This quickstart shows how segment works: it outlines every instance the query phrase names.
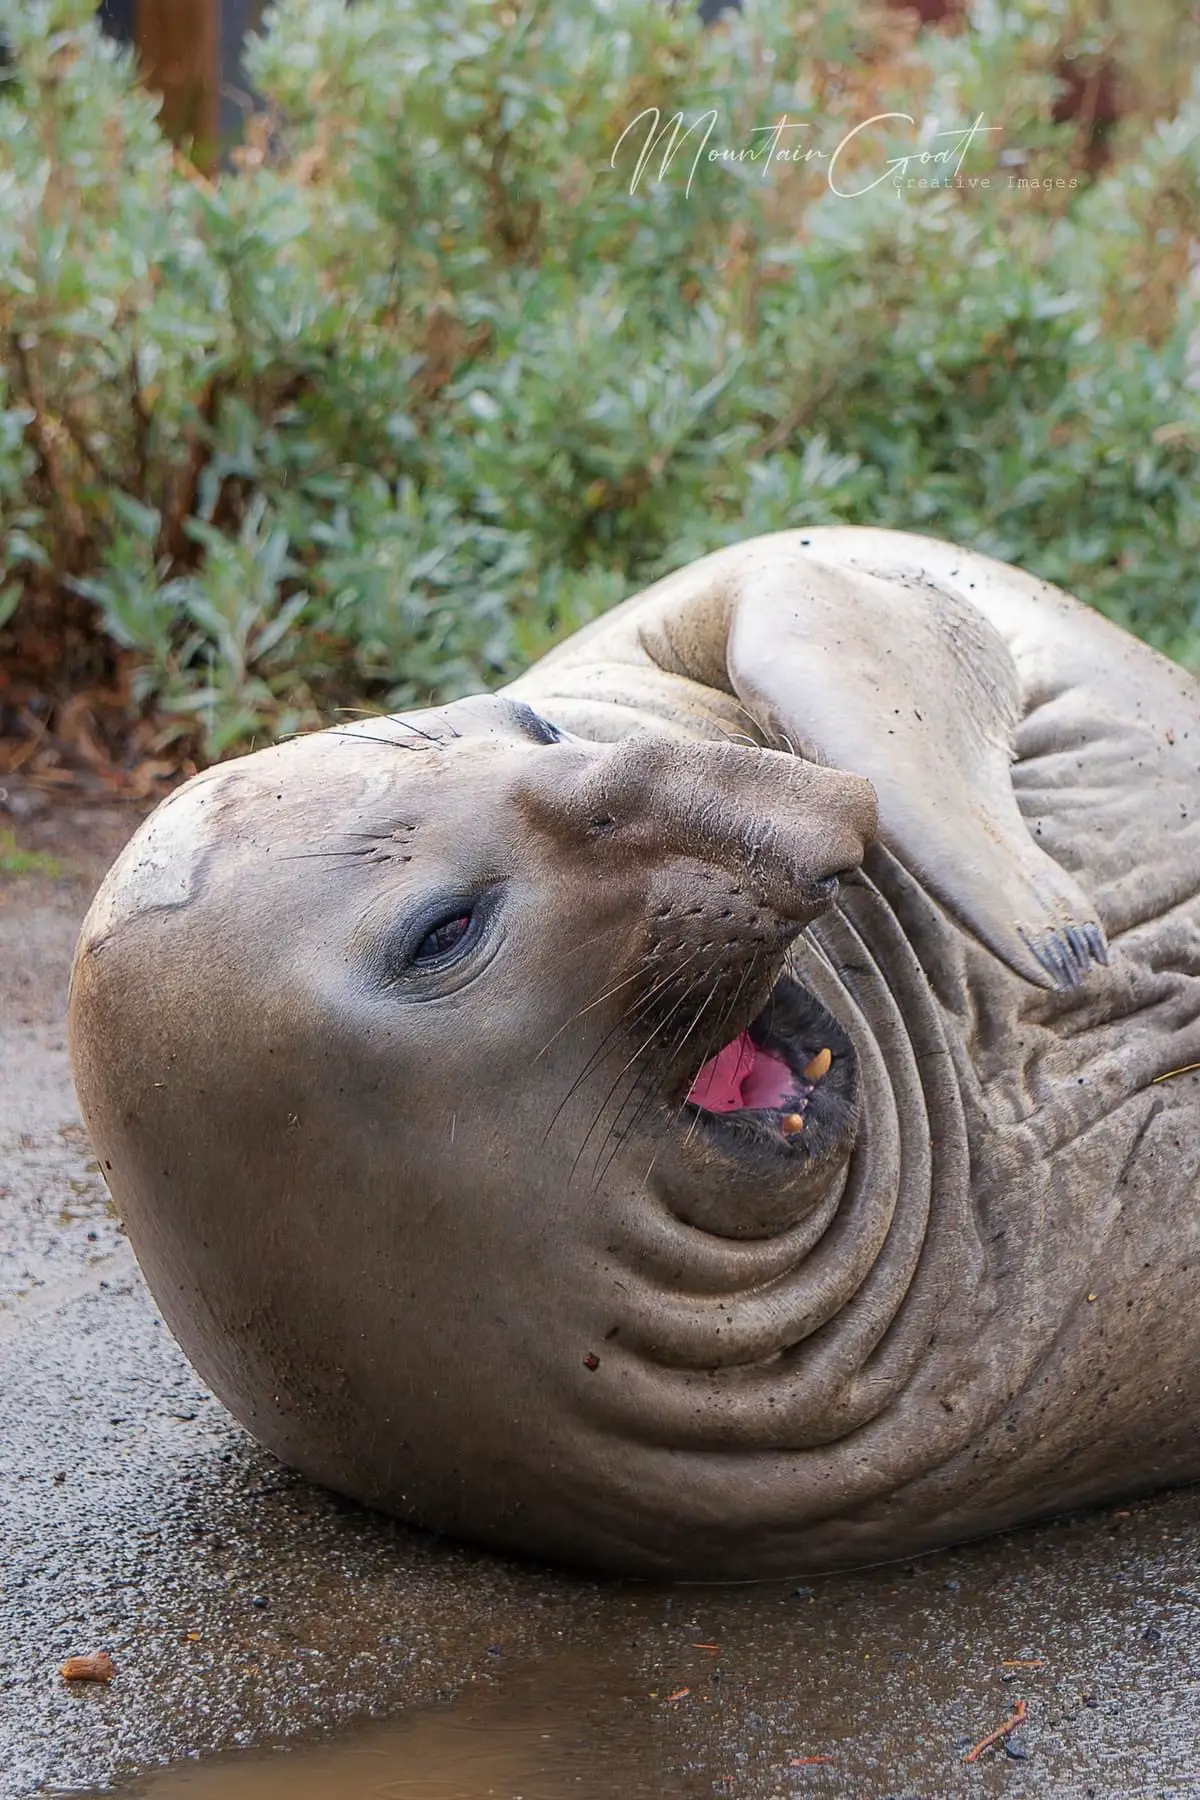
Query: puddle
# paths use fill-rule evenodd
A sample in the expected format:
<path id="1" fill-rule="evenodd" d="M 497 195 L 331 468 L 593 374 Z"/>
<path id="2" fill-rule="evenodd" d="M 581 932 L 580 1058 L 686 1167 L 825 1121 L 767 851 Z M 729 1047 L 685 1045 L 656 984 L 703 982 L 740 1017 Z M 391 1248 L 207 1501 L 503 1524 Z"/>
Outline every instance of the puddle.
<path id="1" fill-rule="evenodd" d="M 544 1617 L 540 1649 L 510 1662 L 500 1645 L 485 1650 L 491 1664 L 447 1703 L 419 1706 L 314 1742 L 186 1759 L 118 1791 L 124 1800 L 803 1800 L 1170 1800 L 1200 1791 L 1194 1748 L 1200 1723 L 1200 1614 L 1194 1589 L 1198 1494 L 1190 1493 L 1072 1520 L 922 1560 L 820 1581 L 749 1588 L 618 1589 L 594 1594 L 587 1616 L 568 1606 Z M 136 1695 L 131 1670 L 127 1701 L 114 1687 L 92 1698 L 113 1727 Z M 273 1659 L 284 1713 L 302 1664 Z"/>
<path id="2" fill-rule="evenodd" d="M 392 1684 L 391 1715 L 323 1736 L 302 1724 L 312 1653 L 288 1646 L 277 1623 L 256 1647 L 245 1690 L 226 1688 L 187 1650 L 175 1660 L 191 1677 L 165 1688 L 130 1648 L 110 1688 L 68 1695 L 71 1739 L 90 1724 L 115 1743 L 146 1708 L 162 1710 L 176 1740 L 200 1749 L 205 1737 L 178 1717 L 180 1707 L 200 1707 L 210 1754 L 180 1759 L 103 1795 L 124 1800 L 802 1800 L 1171 1800 L 1200 1791 L 1195 1750 L 1200 1721 L 1200 1600 L 1195 1587 L 1199 1494 L 1193 1491 L 957 1549 L 925 1560 L 806 1583 L 734 1588 L 539 1588 L 505 1605 L 510 1643 L 518 1611 L 538 1627 L 517 1652 L 479 1637 L 454 1699 L 400 1707 L 413 1620 L 398 1607 L 382 1658 Z M 82 1783 L 60 1781 L 50 1791 L 83 1800 Z M 214 1752 L 217 1731 L 225 1741 L 260 1746 Z M 489 1602 L 478 1621 L 494 1629 L 496 1608 Z M 352 1657 L 330 1673 L 344 1678 L 356 1665 Z M 353 1608 L 361 1622 L 367 1590 Z"/>
<path id="3" fill-rule="evenodd" d="M 692 1791 L 671 1781 L 664 1770 L 652 1777 L 644 1765 L 653 1732 L 648 1733 L 637 1693 L 614 1693 L 610 1670 L 600 1689 L 582 1662 L 570 1668 L 555 1658 L 551 1686 L 536 1669 L 507 1677 L 502 1692 L 492 1689 L 467 1694 L 451 1707 L 417 1710 L 396 1721 L 366 1725 L 339 1741 L 264 1754 L 238 1754 L 181 1765 L 123 1791 L 129 1800 L 403 1800 L 615 1800 L 651 1796 L 720 1793 L 708 1779 Z"/>

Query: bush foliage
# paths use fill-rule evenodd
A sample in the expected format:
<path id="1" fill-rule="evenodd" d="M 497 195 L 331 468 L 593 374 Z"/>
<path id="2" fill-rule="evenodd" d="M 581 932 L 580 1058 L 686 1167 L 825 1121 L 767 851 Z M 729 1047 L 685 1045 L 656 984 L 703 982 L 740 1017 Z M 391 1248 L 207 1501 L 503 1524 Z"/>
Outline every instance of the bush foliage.
<path id="1" fill-rule="evenodd" d="M 134 674 L 133 698 L 208 756 L 291 729 L 356 700 L 395 705 L 496 683 L 590 615 L 664 571 L 742 534 L 837 520 L 920 529 L 979 547 L 1057 580 L 1192 666 L 1200 664 L 1197 295 L 1188 261 L 1200 221 L 1200 102 L 1195 45 L 1180 27 L 1166 75 L 1139 83 L 1136 22 L 1107 36 L 1077 0 L 977 0 L 966 28 L 918 32 L 914 19 L 844 0 L 809 6 L 762 0 L 705 32 L 690 10 L 631 0 L 280 0 L 252 54 L 263 105 L 231 170 L 209 182 L 164 140 L 127 55 L 100 37 L 87 0 L 0 0 L 10 60 L 0 87 L 0 620 L 82 595 Z M 1053 123 L 1064 67 L 1087 73 L 1115 50 L 1126 57 L 1125 114 L 1100 165 L 1089 122 Z M 636 180 L 637 157 L 652 108 L 717 117 L 693 171 L 702 125 L 662 171 L 662 144 Z M 807 124 L 779 140 L 821 156 L 767 165 L 761 128 L 784 117 Z M 942 131 L 987 126 L 954 165 L 888 160 L 955 147 Z M 848 131 L 874 118 L 844 149 L 831 179 L 828 155 Z"/>

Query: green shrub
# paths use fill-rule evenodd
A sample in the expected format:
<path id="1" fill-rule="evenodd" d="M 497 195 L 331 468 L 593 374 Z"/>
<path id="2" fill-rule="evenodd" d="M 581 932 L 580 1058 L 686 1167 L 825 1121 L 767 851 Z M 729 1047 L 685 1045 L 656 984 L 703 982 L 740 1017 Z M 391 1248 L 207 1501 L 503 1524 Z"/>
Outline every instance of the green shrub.
<path id="1" fill-rule="evenodd" d="M 1200 93 L 1191 38 L 1172 57 L 1170 118 L 1133 108 L 1098 174 L 1083 127 L 1051 123 L 1061 62 L 1139 45 L 1136 21 L 1105 40 L 1069 0 L 980 0 L 965 31 L 916 35 L 909 21 L 844 0 L 811 9 L 764 0 L 706 33 L 689 11 L 636 0 L 281 0 L 252 56 L 266 111 L 252 122 L 236 170 L 206 182 L 163 139 L 127 56 L 99 36 L 87 0 L 0 0 L 12 60 L 0 90 L 0 621 L 81 594 L 134 672 L 133 697 L 208 756 L 358 703 L 399 705 L 502 680 L 597 610 L 678 563 L 748 533 L 834 519 L 915 528 L 975 545 L 1056 579 L 1192 666 L 1200 665 L 1197 302 L 1189 261 L 1200 220 Z M 658 154 L 635 183 L 638 127 L 611 162 L 623 129 L 649 106 L 719 114 L 708 148 L 762 145 L 754 130 L 785 115 L 809 125 L 784 141 L 826 149 L 876 114 L 911 113 L 861 132 L 840 165 L 844 188 L 979 114 L 995 131 L 967 149 L 961 185 L 834 194 L 823 164 L 700 159 L 689 184 L 693 135 L 660 179 Z M 1151 90 L 1142 56 L 1131 91 Z"/>

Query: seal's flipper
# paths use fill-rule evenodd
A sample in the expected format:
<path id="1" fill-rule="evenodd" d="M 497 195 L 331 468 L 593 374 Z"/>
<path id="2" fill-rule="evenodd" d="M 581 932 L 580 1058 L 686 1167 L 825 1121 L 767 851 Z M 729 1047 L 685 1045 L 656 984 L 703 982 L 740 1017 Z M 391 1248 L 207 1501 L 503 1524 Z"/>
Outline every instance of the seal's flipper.
<path id="1" fill-rule="evenodd" d="M 879 796 L 880 838 L 959 922 L 1023 978 L 1045 988 L 1073 988 L 1093 964 L 1107 962 L 1106 941 L 1094 908 L 1072 877 L 1037 846 L 1020 814 L 1011 785 L 1012 740 L 1019 713 L 1019 682 L 1011 654 L 991 624 L 964 600 L 933 585 L 833 569 L 798 553 L 779 551 L 740 570 L 727 643 L 728 676 L 734 691 L 773 743 L 870 778 Z"/>

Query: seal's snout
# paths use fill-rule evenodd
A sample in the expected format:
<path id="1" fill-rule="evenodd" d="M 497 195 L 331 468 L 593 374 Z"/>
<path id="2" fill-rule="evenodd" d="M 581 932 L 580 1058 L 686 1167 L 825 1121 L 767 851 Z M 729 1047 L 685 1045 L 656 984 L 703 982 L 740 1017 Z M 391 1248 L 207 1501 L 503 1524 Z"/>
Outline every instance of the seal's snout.
<path id="1" fill-rule="evenodd" d="M 801 928 L 830 904 L 839 877 L 857 868 L 878 827 L 875 791 L 867 780 L 780 753 L 726 744 L 683 743 L 661 736 L 640 733 L 614 746 L 586 746 L 573 751 L 579 763 L 577 780 L 569 785 L 543 777 L 543 766 L 532 771 L 522 796 L 526 811 L 540 827 L 580 843 L 603 842 L 606 856 L 616 859 L 687 857 L 747 880 L 761 905 Z"/>

